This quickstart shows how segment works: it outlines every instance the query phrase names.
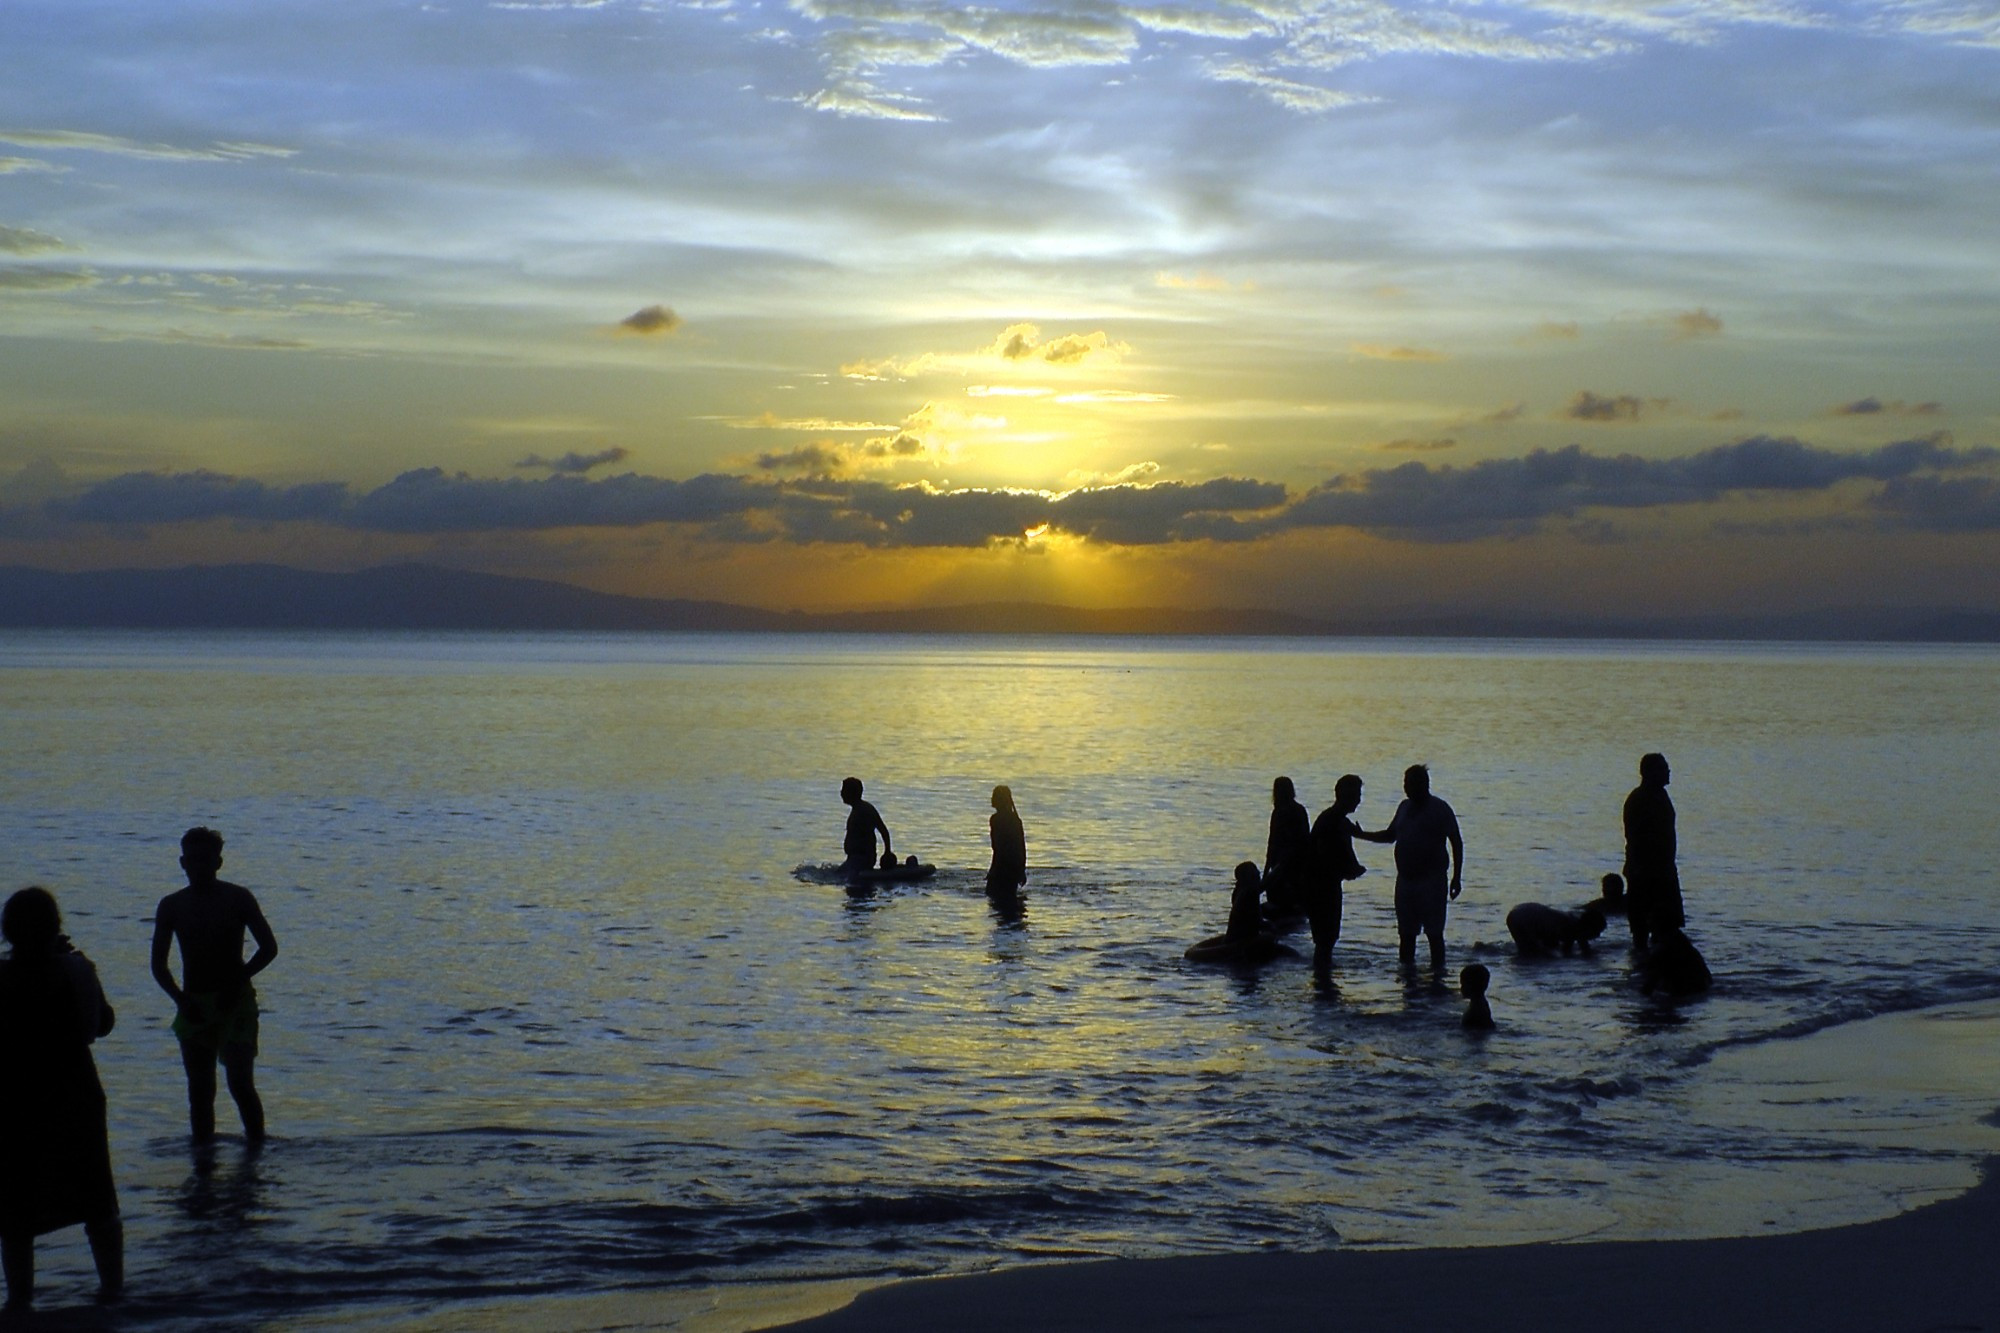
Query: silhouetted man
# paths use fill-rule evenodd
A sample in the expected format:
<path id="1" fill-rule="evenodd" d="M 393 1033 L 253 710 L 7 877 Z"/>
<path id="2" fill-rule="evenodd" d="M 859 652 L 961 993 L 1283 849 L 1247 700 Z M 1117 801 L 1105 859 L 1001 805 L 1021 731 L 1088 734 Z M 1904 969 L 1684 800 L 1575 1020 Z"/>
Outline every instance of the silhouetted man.
<path id="1" fill-rule="evenodd" d="M 845 862 L 842 869 L 850 873 L 875 869 L 875 832 L 880 831 L 885 854 L 893 855 L 890 833 L 875 806 L 863 798 L 863 784 L 858 778 L 848 777 L 843 781 L 840 794 L 842 801 L 850 807 L 844 841 Z"/>
<path id="2" fill-rule="evenodd" d="M 1310 829 L 1309 873 L 1305 900 L 1314 941 L 1314 966 L 1322 970 L 1330 965 L 1332 947 L 1339 939 L 1343 914 L 1343 883 L 1367 873 L 1354 854 L 1352 838 L 1364 834 L 1349 816 L 1357 811 L 1362 799 L 1363 780 L 1356 774 L 1343 775 L 1335 784 L 1335 803 L 1320 814 Z"/>
<path id="3" fill-rule="evenodd" d="M 1399 806 L 1388 827 L 1380 832 L 1360 834 L 1369 841 L 1394 843 L 1397 874 L 1394 899 L 1399 933 L 1399 957 L 1404 966 L 1414 965 L 1416 934 L 1423 933 L 1428 940 L 1433 971 L 1441 975 L 1446 961 L 1443 937 L 1447 901 L 1459 897 L 1462 887 L 1463 845 L 1455 813 L 1449 805 L 1431 793 L 1427 767 L 1420 764 L 1406 769 L 1404 776 L 1405 799 Z"/>
<path id="4" fill-rule="evenodd" d="M 1274 780 L 1272 790 L 1273 812 L 1270 819 L 1263 873 L 1265 893 L 1273 912 L 1295 912 L 1301 904 L 1311 844 L 1310 840 L 1311 818 L 1304 805 L 1297 800 L 1293 780 L 1281 775 Z"/>
<path id="5" fill-rule="evenodd" d="M 1686 925 L 1677 867 L 1676 811 L 1666 789 L 1672 776 L 1666 758 L 1658 753 L 1648 753 L 1639 761 L 1640 785 L 1629 794 L 1622 809 L 1626 848 L 1625 868 L 1627 913 L 1634 946 L 1642 949 L 1665 931 Z"/>
<path id="6" fill-rule="evenodd" d="M 223 861 L 223 837 L 209 828 L 196 826 L 182 836 L 180 864 L 188 877 L 188 886 L 163 898 L 157 910 L 151 952 L 151 974 L 178 1007 L 172 1029 L 179 1040 L 187 1079 L 192 1137 L 198 1144 L 213 1141 L 217 1061 L 221 1063 L 248 1142 L 258 1144 L 265 1138 L 264 1114 L 253 1077 L 258 1038 L 258 1007 L 251 979 L 275 958 L 278 944 L 251 891 L 217 878 Z M 179 944 L 183 977 L 177 984 L 168 964 L 173 943 Z M 242 958 L 246 930 L 258 946 L 247 962 Z"/>

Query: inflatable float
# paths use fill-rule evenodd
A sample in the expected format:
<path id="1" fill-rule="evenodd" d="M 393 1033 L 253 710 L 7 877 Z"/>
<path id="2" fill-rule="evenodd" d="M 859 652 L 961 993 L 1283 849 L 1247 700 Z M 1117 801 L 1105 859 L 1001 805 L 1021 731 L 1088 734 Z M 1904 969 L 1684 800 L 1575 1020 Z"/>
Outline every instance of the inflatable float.
<path id="1" fill-rule="evenodd" d="M 1213 936 L 1189 947 L 1184 954 L 1185 959 L 1192 962 L 1257 965 L 1284 956 L 1296 956 L 1292 949 L 1281 942 L 1273 932 L 1267 930 L 1245 939 L 1232 939 L 1225 934 Z"/>
<path id="2" fill-rule="evenodd" d="M 882 868 L 853 871 L 847 875 L 848 882 L 859 885 L 868 885 L 911 881 L 931 878 L 937 871 L 935 865 L 927 863 L 904 863 L 891 868 Z"/>

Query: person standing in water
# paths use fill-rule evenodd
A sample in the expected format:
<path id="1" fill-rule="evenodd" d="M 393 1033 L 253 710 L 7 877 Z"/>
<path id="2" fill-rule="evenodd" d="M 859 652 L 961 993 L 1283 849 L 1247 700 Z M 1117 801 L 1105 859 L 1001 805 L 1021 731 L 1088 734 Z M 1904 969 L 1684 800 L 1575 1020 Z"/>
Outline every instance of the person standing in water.
<path id="1" fill-rule="evenodd" d="M 1350 817 L 1357 811 L 1362 799 L 1362 780 L 1357 774 L 1343 775 L 1335 784 L 1335 803 L 1320 814 L 1311 827 L 1306 902 L 1314 943 L 1314 967 L 1321 970 L 1330 966 L 1332 946 L 1339 940 L 1343 911 L 1343 883 L 1367 873 L 1354 854 L 1352 838 L 1362 832 Z"/>
<path id="2" fill-rule="evenodd" d="M 988 894 L 1002 897 L 1013 896 L 1026 881 L 1026 858 L 1024 829 L 1009 786 L 999 785 L 992 790 L 991 801 L 994 812 L 989 822 L 992 860 L 985 880 Z"/>
<path id="3" fill-rule="evenodd" d="M 1263 872 L 1263 883 L 1270 908 L 1273 914 L 1295 912 L 1302 906 L 1311 847 L 1310 836 L 1311 819 L 1304 805 L 1297 800 L 1292 779 L 1281 775 L 1274 780 L 1272 788 L 1272 807 Z"/>
<path id="4" fill-rule="evenodd" d="M 840 792 L 841 800 L 850 807 L 844 841 L 845 861 L 841 869 L 849 873 L 876 869 L 875 849 L 875 832 L 880 831 L 885 854 L 893 856 L 891 836 L 879 812 L 873 804 L 863 798 L 863 784 L 858 778 L 848 777 L 843 781 Z"/>
<path id="5" fill-rule="evenodd" d="M 251 891 L 219 879 L 224 841 L 212 828 L 190 828 L 181 840 L 181 863 L 189 886 L 163 898 L 157 910 L 151 952 L 151 973 L 178 1008 L 172 1027 L 180 1045 L 187 1081 L 192 1136 L 197 1145 L 213 1141 L 217 1062 L 221 1062 L 249 1144 L 260 1144 L 267 1135 L 263 1107 L 254 1083 L 259 1011 L 251 980 L 278 955 L 276 938 Z M 177 984 L 169 965 L 170 950 L 178 941 L 183 975 Z M 247 962 L 242 958 L 246 931 L 258 946 Z"/>
<path id="6" fill-rule="evenodd" d="M 0 931 L 9 945 L 9 956 L 0 965 L 0 1067 L 7 1081 L 0 1097 L 0 1259 L 4 1260 L 7 1312 L 29 1311 L 35 1292 L 35 1239 L 41 1234 L 79 1223 L 84 1226 L 104 1298 L 116 1297 L 123 1285 L 123 1235 L 109 1153 L 105 1097 L 90 1050 L 91 1043 L 112 1031 L 114 1016 L 92 964 L 61 932 L 61 915 L 52 895 L 36 886 L 13 893 L 0 912 Z"/>
<path id="7" fill-rule="evenodd" d="M 1649 941 L 1686 925 L 1677 867 L 1676 810 L 1666 790 L 1671 778 L 1671 770 L 1663 754 L 1647 753 L 1639 762 L 1640 783 L 1628 796 L 1622 809 L 1626 847 L 1625 874 L 1628 923 L 1635 948 L 1644 950 Z"/>
<path id="8" fill-rule="evenodd" d="M 1404 771 L 1405 800 L 1401 803 L 1386 830 L 1359 835 L 1373 842 L 1393 842 L 1397 873 L 1394 896 L 1399 935 L 1399 959 L 1406 968 L 1415 964 L 1415 939 L 1420 931 L 1428 940 L 1433 971 L 1441 976 L 1445 965 L 1444 928 L 1448 901 L 1458 898 L 1462 890 L 1463 844 L 1454 810 L 1431 792 L 1428 769 L 1419 763 Z"/>

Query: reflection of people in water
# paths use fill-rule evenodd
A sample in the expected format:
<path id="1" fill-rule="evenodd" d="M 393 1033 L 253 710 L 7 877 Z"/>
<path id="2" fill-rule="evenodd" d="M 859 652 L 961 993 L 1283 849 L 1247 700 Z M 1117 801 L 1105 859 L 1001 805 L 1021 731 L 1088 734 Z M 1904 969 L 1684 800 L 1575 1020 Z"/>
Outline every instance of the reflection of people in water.
<path id="1" fill-rule="evenodd" d="M 1428 770 L 1421 764 L 1406 769 L 1404 779 L 1405 800 L 1400 804 L 1387 829 L 1359 835 L 1373 842 L 1394 842 L 1397 873 L 1394 896 L 1399 935 L 1399 958 L 1405 966 L 1414 964 L 1416 936 L 1421 931 L 1428 940 L 1433 972 L 1442 973 L 1445 965 L 1444 931 L 1447 901 L 1459 897 L 1462 887 L 1463 845 L 1454 810 L 1440 798 L 1431 793 Z"/>
<path id="2" fill-rule="evenodd" d="M 1363 783 L 1357 774 L 1343 775 L 1335 785 L 1335 803 L 1320 814 L 1311 826 L 1305 901 L 1313 935 L 1315 968 L 1324 969 L 1330 965 L 1332 947 L 1339 940 L 1343 911 L 1343 883 L 1367 873 L 1354 854 L 1352 838 L 1362 832 L 1350 817 L 1361 804 Z"/>
<path id="3" fill-rule="evenodd" d="M 196 827 L 182 836 L 180 861 L 189 886 L 163 898 L 157 910 L 151 952 L 152 976 L 178 1007 L 172 1029 L 179 1040 L 187 1078 L 192 1136 L 198 1144 L 213 1140 L 217 1059 L 222 1065 L 248 1141 L 259 1144 L 265 1137 L 264 1111 L 254 1083 L 259 1011 L 252 981 L 277 955 L 276 939 L 251 891 L 217 877 L 223 861 L 223 837 L 207 827 Z M 168 964 L 173 943 L 179 944 L 183 975 L 177 984 Z M 246 963 L 242 955 L 246 930 L 258 946 Z"/>
<path id="4" fill-rule="evenodd" d="M 1686 925 L 1676 861 L 1677 857 L 1676 811 L 1666 789 L 1672 776 L 1664 755 L 1648 753 L 1639 761 L 1640 783 L 1628 796 L 1623 807 L 1626 854 L 1625 868 L 1627 913 L 1634 946 L 1642 949 L 1663 930 Z"/>
<path id="5" fill-rule="evenodd" d="M 90 961 L 61 934 L 61 916 L 53 896 L 33 886 L 13 894 L 0 911 L 0 929 L 11 950 L 0 966 L 0 1067 L 7 1087 L 0 1099 L 0 1259 L 4 1259 L 7 1311 L 27 1311 L 35 1292 L 35 1238 L 42 1234 L 78 1223 L 84 1225 L 104 1296 L 116 1295 L 123 1282 L 123 1236 L 110 1161 L 104 1096 L 89 1045 L 112 1029 L 115 1018 Z"/>
<path id="6" fill-rule="evenodd" d="M 1573 948 L 1589 954 L 1589 943 L 1603 933 L 1606 923 L 1603 907 L 1594 901 L 1575 911 L 1568 911 L 1537 903 L 1518 904 L 1508 912 L 1505 923 L 1520 955 L 1531 956 L 1571 952 Z"/>
<path id="7" fill-rule="evenodd" d="M 1009 786 L 999 785 L 992 790 L 991 803 L 994 811 L 989 821 L 992 859 L 986 879 L 986 887 L 989 894 L 1012 895 L 1026 882 L 1026 858 L 1024 829 Z"/>
<path id="8" fill-rule="evenodd" d="M 891 836 L 876 807 L 862 797 L 863 785 L 859 778 L 849 777 L 843 781 L 840 792 L 841 800 L 850 807 L 844 839 L 845 860 L 842 869 L 849 872 L 875 869 L 875 832 L 880 831 L 885 854 L 893 853 Z"/>
<path id="9" fill-rule="evenodd" d="M 1667 926 L 1655 931 L 1655 942 L 1640 960 L 1637 977 L 1641 988 L 1648 996 L 1660 991 L 1674 998 L 1705 993 L 1712 986 L 1712 975 L 1698 949 L 1679 927 Z"/>
<path id="10" fill-rule="evenodd" d="M 1490 972 L 1484 965 L 1474 963 L 1462 969 L 1460 978 L 1461 992 L 1468 1001 L 1468 1007 L 1462 1019 L 1462 1028 L 1474 1031 L 1490 1031 L 1496 1027 L 1486 995 L 1490 981 Z"/>
<path id="11" fill-rule="evenodd" d="M 1294 784 L 1290 777 L 1280 776 L 1273 781 L 1271 813 L 1263 875 L 1266 892 L 1274 915 L 1295 912 L 1302 906 L 1311 847 L 1310 836 L 1311 819 L 1306 807 L 1296 799 Z"/>

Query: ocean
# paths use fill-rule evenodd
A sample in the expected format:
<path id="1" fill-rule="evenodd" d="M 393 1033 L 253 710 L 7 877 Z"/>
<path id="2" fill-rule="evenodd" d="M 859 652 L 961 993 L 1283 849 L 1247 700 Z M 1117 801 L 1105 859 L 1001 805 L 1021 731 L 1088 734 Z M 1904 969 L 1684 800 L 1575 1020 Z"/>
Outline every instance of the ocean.
<path id="1" fill-rule="evenodd" d="M 1993 803 L 2000 784 L 2000 651 L 1990 647 L 679 635 L 156 634 L 15 632 L 0 636 L 0 883 L 53 889 L 121 1017 L 98 1048 L 128 1239 L 131 1328 L 247 1327 L 443 1310 L 477 1300 L 958 1272 L 1070 1257 L 1755 1233 L 1877 1218 L 1966 1186 L 2000 1141 L 2000 912 Z M 1415 761 L 1461 818 L 1466 891 L 1450 913 L 1450 967 L 1485 962 L 1498 1031 L 1468 1038 L 1457 991 L 1396 968 L 1389 848 L 1366 845 L 1328 985 L 1299 958 L 1248 971 L 1185 963 L 1185 945 L 1223 928 L 1233 864 L 1262 857 L 1272 777 L 1287 774 L 1316 813 L 1343 772 L 1364 777 L 1363 825 L 1384 824 Z M 259 1073 L 274 1140 L 249 1153 L 224 1095 L 213 1161 L 191 1156 L 170 1005 L 146 972 L 153 905 L 179 884 L 177 836 L 200 822 L 227 836 L 225 875 L 258 893 L 282 948 L 258 986 L 264 1013 Z M 1620 807 L 1646 750 L 1672 760 L 1689 928 L 1717 977 L 1710 996 L 1673 1005 L 1637 993 L 1619 922 L 1587 956 L 1516 960 L 1502 918 L 1519 901 L 1579 906 L 1622 858 Z M 852 895 L 818 869 L 839 859 L 850 773 L 936 878 Z M 997 910 L 982 892 L 989 790 L 1011 785 L 1027 829 L 1030 877 L 1020 912 Z M 44 1304 L 84 1301 L 95 1284 L 79 1229 L 41 1241 Z"/>

